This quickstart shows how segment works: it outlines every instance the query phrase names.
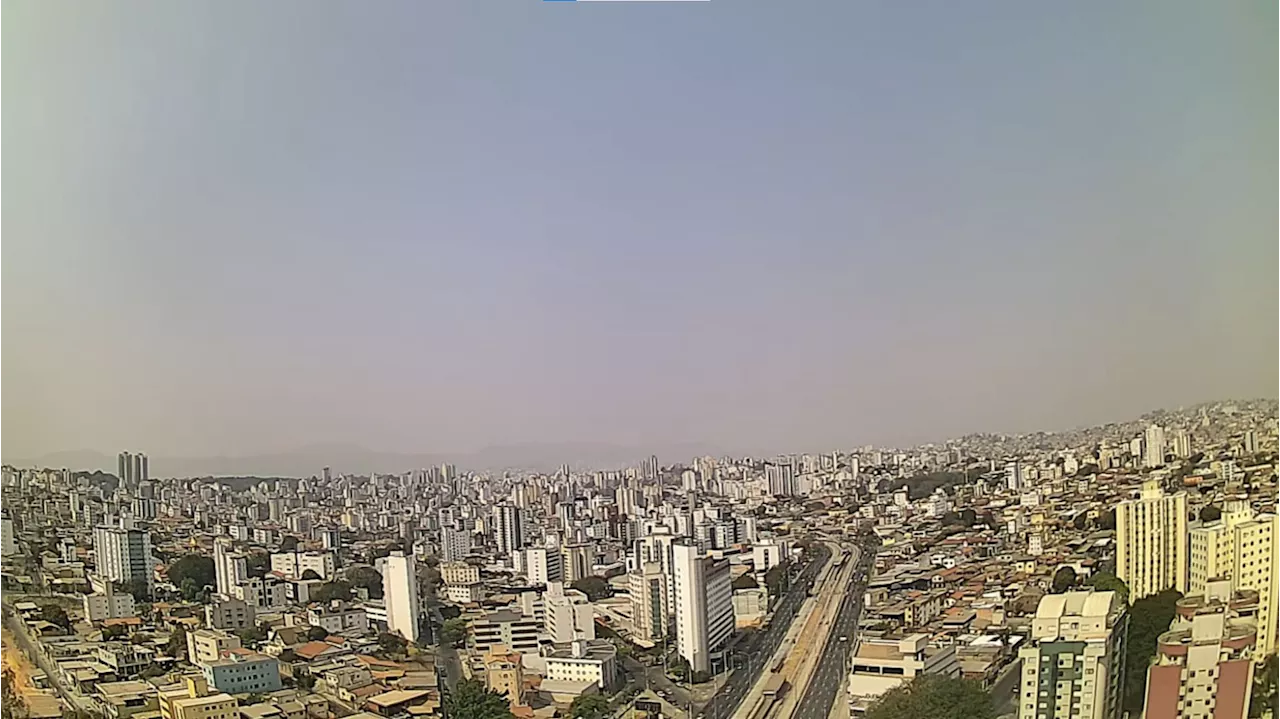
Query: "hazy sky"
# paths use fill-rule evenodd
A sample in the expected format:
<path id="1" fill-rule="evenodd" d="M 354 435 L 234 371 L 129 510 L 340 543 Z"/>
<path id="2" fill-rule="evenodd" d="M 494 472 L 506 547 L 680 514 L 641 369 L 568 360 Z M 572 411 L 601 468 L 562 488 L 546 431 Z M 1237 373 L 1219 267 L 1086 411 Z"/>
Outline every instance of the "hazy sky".
<path id="1" fill-rule="evenodd" d="M 572 4 L 529 0 L 66 2 L 7 0 L 3 20 L 3 452 L 7 458 L 80 448 L 173 454 L 254 453 L 334 440 L 399 451 L 458 451 L 507 442 L 598 441 L 635 445 L 686 440 L 744 449 L 816 449 L 883 441 L 933 440 L 969 431 L 1060 429 L 1213 398 L 1277 395 L 1277 22 L 1275 2 L 896 2 L 715 0 L 696 4 Z"/>

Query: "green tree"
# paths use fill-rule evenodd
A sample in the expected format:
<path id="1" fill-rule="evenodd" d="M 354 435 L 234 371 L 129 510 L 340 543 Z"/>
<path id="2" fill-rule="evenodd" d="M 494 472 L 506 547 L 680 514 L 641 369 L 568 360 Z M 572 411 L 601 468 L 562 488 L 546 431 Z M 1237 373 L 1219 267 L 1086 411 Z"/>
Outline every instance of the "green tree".
<path id="1" fill-rule="evenodd" d="M 571 716 L 575 719 L 602 719 L 610 713 L 610 703 L 605 697 L 599 694 L 584 694 L 575 698 L 570 706 Z"/>
<path id="2" fill-rule="evenodd" d="M 383 632 L 377 635 L 377 640 L 379 647 L 384 653 L 391 654 L 402 654 L 406 652 L 408 644 L 407 640 L 398 634 L 387 632 Z"/>
<path id="3" fill-rule="evenodd" d="M 264 641 L 268 638 L 270 631 L 270 626 L 265 623 L 260 623 L 255 626 L 242 629 L 236 632 L 237 637 L 239 638 L 243 646 L 250 649 L 256 649 L 260 643 Z"/>
<path id="4" fill-rule="evenodd" d="M 102 636 L 104 641 L 111 641 L 125 638 L 129 633 L 127 625 L 121 624 L 116 624 L 102 628 Z"/>
<path id="5" fill-rule="evenodd" d="M 783 587 L 789 566 L 789 562 L 785 559 L 765 572 L 765 585 L 768 590 L 770 597 L 780 597 L 783 593 Z"/>
<path id="6" fill-rule="evenodd" d="M 169 639 L 166 645 L 166 653 L 168 656 L 181 659 L 187 657 L 187 632 L 180 624 L 170 635 Z"/>
<path id="7" fill-rule="evenodd" d="M 1272 654 L 1263 663 L 1256 665 L 1249 715 L 1251 719 L 1259 719 L 1265 716 L 1275 717 L 1277 710 L 1277 693 L 1279 668 L 1278 667 L 1278 655 Z"/>
<path id="8" fill-rule="evenodd" d="M 758 584 L 750 573 L 744 573 L 732 581 L 732 590 L 742 590 L 758 588 Z"/>
<path id="9" fill-rule="evenodd" d="M 1088 525 L 1088 519 L 1087 512 L 1080 512 L 1072 519 L 1072 527 L 1078 531 L 1084 531 Z"/>
<path id="10" fill-rule="evenodd" d="M 1158 636 L 1169 629 L 1175 614 L 1176 603 L 1182 596 L 1178 591 L 1170 589 L 1135 601 L 1129 613 L 1129 623 L 1126 639 L 1126 648 L 1123 706 L 1128 711 L 1141 712 L 1144 701 L 1144 694 L 1149 666 L 1156 652 Z"/>
<path id="11" fill-rule="evenodd" d="M 595 601 L 612 596 L 612 589 L 609 584 L 604 578 L 597 576 L 589 576 L 578 579 L 571 584 L 572 588 L 584 593 L 587 597 L 589 601 Z"/>
<path id="12" fill-rule="evenodd" d="M 452 719 L 514 719 L 509 707 L 509 701 L 507 697 L 489 689 L 482 683 L 473 679 L 460 681 L 445 701 L 447 714 Z"/>
<path id="13" fill-rule="evenodd" d="M 350 586 L 346 581 L 333 581 L 319 586 L 311 596 L 312 601 L 326 603 L 334 600 L 349 601 L 352 597 Z"/>
<path id="14" fill-rule="evenodd" d="M 180 592 L 185 600 L 191 602 L 197 601 L 202 593 L 202 588 L 193 578 L 188 576 L 182 579 L 180 586 Z"/>
<path id="15" fill-rule="evenodd" d="M 41 606 L 39 616 L 41 620 L 54 624 L 65 629 L 70 629 L 71 624 L 70 619 L 65 609 L 58 605 L 50 603 Z"/>
<path id="16" fill-rule="evenodd" d="M 1099 517 L 1098 524 L 1099 529 L 1104 530 L 1114 530 L 1116 525 L 1116 517 L 1114 508 L 1106 511 Z"/>
<path id="17" fill-rule="evenodd" d="M 1199 511 L 1199 519 L 1203 522 L 1214 522 L 1220 519 L 1222 514 L 1221 509 L 1214 505 L 1206 505 Z"/>
<path id="18" fill-rule="evenodd" d="M 252 553 L 246 559 L 246 573 L 251 578 L 263 578 L 269 570 L 270 564 L 269 554 L 263 553 Z"/>
<path id="19" fill-rule="evenodd" d="M 445 620 L 441 628 L 440 635 L 440 644 L 456 648 L 460 647 L 465 643 L 467 636 L 467 627 L 466 620 L 460 617 L 456 617 Z"/>
<path id="20" fill-rule="evenodd" d="M 1123 601 L 1128 604 L 1129 590 L 1126 584 L 1113 573 L 1105 571 L 1101 571 L 1091 576 L 1088 583 L 1097 591 L 1114 591 L 1119 593 Z"/>
<path id="21" fill-rule="evenodd" d="M 979 683 L 971 680 L 950 678 L 938 675 L 924 674 L 885 693 L 867 710 L 866 719 L 917 719 L 925 717 L 929 719 L 994 719 L 997 714 L 990 696 Z"/>
<path id="22" fill-rule="evenodd" d="M 324 640 L 330 634 L 323 627 L 317 626 L 313 626 L 308 629 L 306 636 L 308 641 L 317 641 Z"/>
<path id="23" fill-rule="evenodd" d="M 300 579 L 306 581 L 322 579 L 319 573 L 312 569 L 307 569 L 301 575 Z"/>
<path id="24" fill-rule="evenodd" d="M 1055 573 L 1052 579 L 1051 591 L 1056 594 L 1065 592 L 1074 587 L 1077 581 L 1077 576 L 1073 567 L 1069 566 L 1061 566 Z"/>
<path id="25" fill-rule="evenodd" d="M 214 585 L 216 581 L 216 574 L 213 559 L 205 556 L 192 554 L 182 557 L 170 565 L 168 571 L 169 580 L 174 584 L 180 587 L 189 579 L 199 588 Z"/>
<path id="26" fill-rule="evenodd" d="M 367 566 L 358 566 L 347 570 L 344 574 L 345 579 L 352 587 L 363 587 L 368 591 L 370 599 L 378 599 L 383 597 L 383 577 L 375 568 Z"/>

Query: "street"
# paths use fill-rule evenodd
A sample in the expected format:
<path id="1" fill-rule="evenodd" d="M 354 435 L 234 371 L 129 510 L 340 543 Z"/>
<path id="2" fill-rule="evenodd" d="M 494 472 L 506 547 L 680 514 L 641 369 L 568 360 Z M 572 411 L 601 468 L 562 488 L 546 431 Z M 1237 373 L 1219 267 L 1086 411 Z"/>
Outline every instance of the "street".
<path id="1" fill-rule="evenodd" d="M 874 552 L 862 551 L 858 554 L 857 569 L 853 572 L 849 587 L 842 600 L 835 620 L 832 625 L 817 666 L 803 694 L 794 714 L 795 719 L 827 719 L 832 713 L 834 702 L 843 698 L 839 696 L 844 685 L 844 676 L 848 669 L 849 654 L 856 632 L 867 573 L 867 567 L 874 557 Z"/>

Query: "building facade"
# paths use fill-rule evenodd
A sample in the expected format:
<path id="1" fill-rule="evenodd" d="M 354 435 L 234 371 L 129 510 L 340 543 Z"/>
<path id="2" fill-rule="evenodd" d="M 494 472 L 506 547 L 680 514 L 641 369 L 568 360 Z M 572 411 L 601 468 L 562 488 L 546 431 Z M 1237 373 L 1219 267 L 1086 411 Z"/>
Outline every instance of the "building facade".
<path id="1" fill-rule="evenodd" d="M 1129 586 L 1131 600 L 1137 600 L 1171 588 L 1186 594 L 1189 555 L 1187 495 L 1184 491 L 1168 496 L 1163 491 L 1158 480 L 1148 480 L 1142 487 L 1141 498 L 1121 502 L 1116 509 L 1116 575 Z"/>
<path id="2" fill-rule="evenodd" d="M 1121 713 L 1124 666 L 1124 643 L 1128 618 L 1125 603 L 1117 592 L 1088 591 L 1046 595 L 1041 599 L 1033 621 L 1030 641 L 1018 652 L 1022 662 L 1021 683 L 1017 698 L 1019 719 L 1118 719 Z"/>

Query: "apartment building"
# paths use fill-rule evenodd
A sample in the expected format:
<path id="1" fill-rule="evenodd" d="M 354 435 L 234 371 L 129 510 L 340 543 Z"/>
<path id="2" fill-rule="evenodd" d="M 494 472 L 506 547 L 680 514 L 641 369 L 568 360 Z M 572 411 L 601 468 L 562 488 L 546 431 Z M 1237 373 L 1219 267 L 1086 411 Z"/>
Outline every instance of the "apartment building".
<path id="1" fill-rule="evenodd" d="M 1018 717 L 1023 719 L 1116 719 L 1120 716 L 1124 655 L 1123 649 L 1128 617 L 1125 603 L 1117 592 L 1086 591 L 1047 595 L 1041 599 L 1033 619 L 1030 641 L 1018 652 L 1022 662 L 1022 676 L 1018 699 Z"/>
<path id="2" fill-rule="evenodd" d="M 1233 500 L 1225 504 L 1220 520 L 1190 529 L 1188 595 L 1203 595 L 1212 579 L 1229 578 L 1233 590 L 1252 590 L 1258 593 L 1258 642 L 1256 650 L 1261 658 L 1277 652 L 1277 623 L 1280 618 L 1280 592 L 1276 591 L 1277 567 L 1280 563 L 1276 539 L 1278 528 L 1276 515 L 1255 512 L 1246 501 Z"/>
<path id="3" fill-rule="evenodd" d="M 1184 491 L 1169 496 L 1163 492 L 1159 480 L 1148 480 L 1142 486 L 1140 498 L 1121 502 L 1116 508 L 1116 574 L 1129 588 L 1132 601 L 1170 589 L 1187 593 L 1188 547 L 1188 521 L 1187 496 Z"/>
<path id="4" fill-rule="evenodd" d="M 851 716 L 859 717 L 865 714 L 869 706 L 885 693 L 919 675 L 928 674 L 958 678 L 962 672 L 954 646 L 949 644 L 932 645 L 927 634 L 915 633 L 904 636 L 860 637 L 851 651 L 848 679 L 846 688 Z"/>

